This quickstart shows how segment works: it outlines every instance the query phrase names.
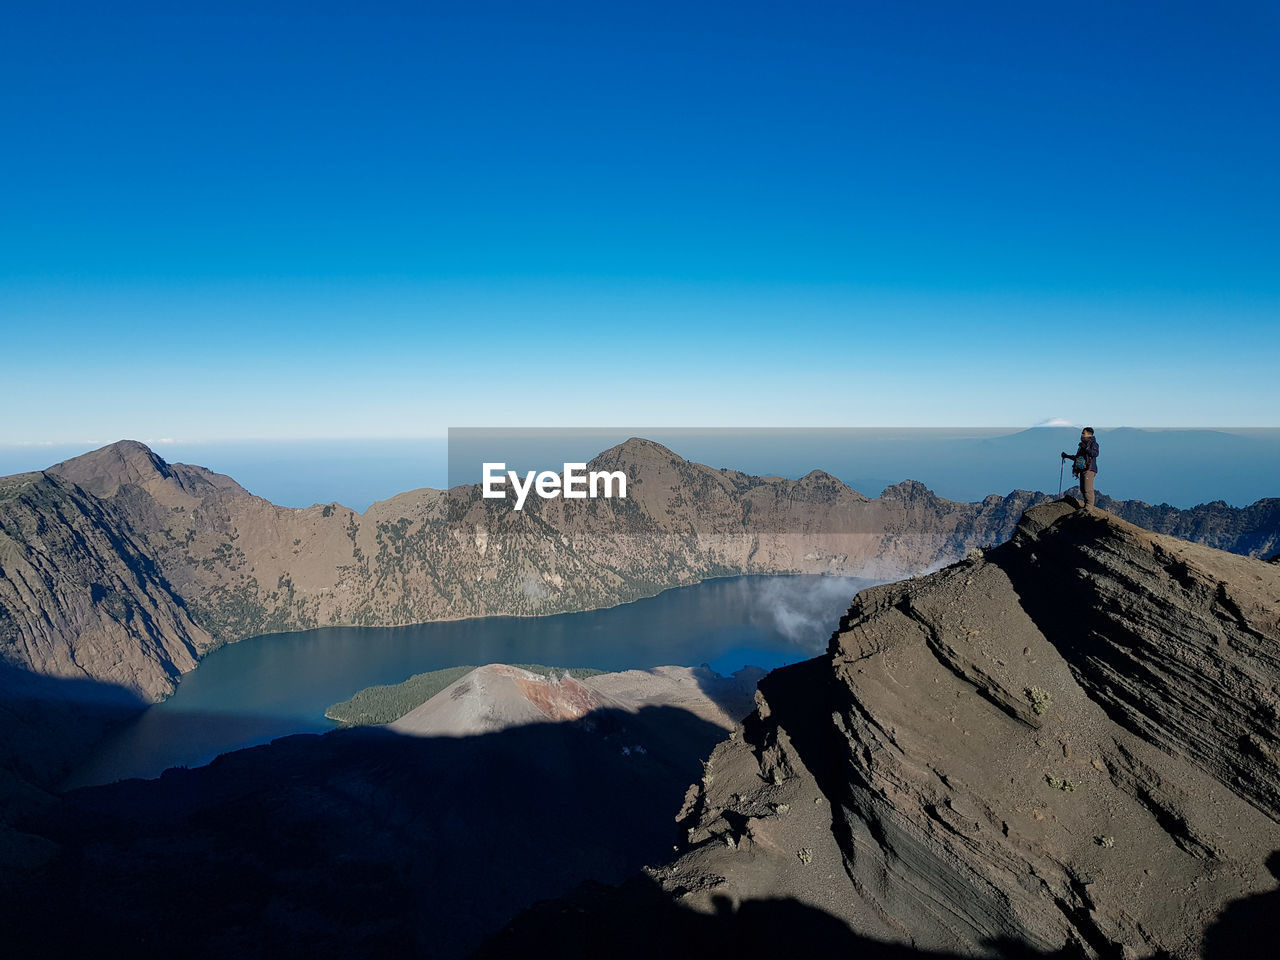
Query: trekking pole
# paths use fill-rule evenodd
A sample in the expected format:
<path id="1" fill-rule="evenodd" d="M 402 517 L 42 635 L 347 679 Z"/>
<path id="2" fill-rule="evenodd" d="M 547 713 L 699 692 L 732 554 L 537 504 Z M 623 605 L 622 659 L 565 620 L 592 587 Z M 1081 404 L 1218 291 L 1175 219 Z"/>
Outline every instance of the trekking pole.
<path id="1" fill-rule="evenodd" d="M 1060 500 L 1062 493 L 1063 471 L 1065 464 L 1065 460 L 1060 460 L 1060 478 L 1058 494 Z"/>

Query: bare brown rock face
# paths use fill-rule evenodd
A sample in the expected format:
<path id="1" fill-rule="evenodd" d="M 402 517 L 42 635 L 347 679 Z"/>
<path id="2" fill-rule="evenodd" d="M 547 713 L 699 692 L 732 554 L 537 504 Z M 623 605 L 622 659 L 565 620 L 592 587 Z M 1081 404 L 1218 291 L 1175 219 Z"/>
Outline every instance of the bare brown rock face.
<path id="1" fill-rule="evenodd" d="M 1180 510 L 1166 504 L 1154 506 L 1138 501 L 1119 501 L 1101 494 L 1096 502 L 1098 506 L 1146 529 L 1248 556 L 1265 557 L 1280 548 L 1280 498 L 1265 498 L 1243 508 L 1234 508 L 1221 501 L 1210 502 L 1187 510 Z"/>
<path id="2" fill-rule="evenodd" d="M 1028 510 L 1010 542 L 920 579 L 865 590 L 842 620 L 825 657 L 776 671 L 760 682 L 758 708 L 737 737 L 718 746 L 684 811 L 688 851 L 649 875 L 693 911 L 709 915 L 764 899 L 799 903 L 832 915 L 871 941 L 963 955 L 1062 950 L 1080 956 L 1254 956 L 1264 928 L 1240 926 L 1248 905 L 1276 898 L 1267 860 L 1280 848 L 1280 577 L 1275 565 L 1145 531 L 1104 512 L 1055 503 Z"/>
<path id="3" fill-rule="evenodd" d="M 711 577 L 751 573 L 829 573 L 888 579 L 924 572 L 1007 538 L 1023 510 L 1047 498 L 1024 490 L 970 504 L 939 499 L 919 482 L 905 481 L 871 500 L 819 470 L 797 480 L 754 476 L 689 462 L 650 440 L 633 439 L 598 455 L 590 469 L 623 470 L 631 480 L 628 499 L 577 501 L 531 499 L 519 513 L 506 502 L 481 499 L 479 487 L 411 491 L 372 505 L 363 515 L 334 503 L 297 509 L 276 506 L 203 467 L 167 463 L 139 442 L 123 441 L 35 473 L 0 479 L 0 660 L 48 676 L 109 682 L 154 700 L 171 691 L 176 678 L 215 645 L 265 633 L 338 625 L 388 626 L 485 615 L 543 615 L 610 606 Z M 1191 532 L 1246 553 L 1276 546 L 1280 514 L 1263 501 L 1242 512 L 1210 505 L 1212 517 Z M 1163 525 L 1195 523 L 1137 503 Z"/>
<path id="4" fill-rule="evenodd" d="M 649 707 L 674 707 L 729 731 L 750 709 L 755 686 L 763 671 L 758 668 L 745 668 L 731 677 L 721 677 L 706 667 L 694 668 L 672 666 L 598 674 L 579 681 L 567 675 L 547 677 L 505 664 L 490 664 L 473 670 L 385 727 L 391 732 L 416 736 L 463 736 L 491 733 L 529 724 L 573 722 L 603 711 L 635 714 Z"/>
<path id="5" fill-rule="evenodd" d="M 174 679 L 194 666 L 202 654 L 216 645 L 212 635 L 195 621 L 155 558 L 147 538 L 120 521 L 111 503 L 54 474 L 38 473 L 0 479 L 0 656 L 9 663 L 46 676 L 89 678 L 155 696 L 168 692 Z"/>
<path id="6" fill-rule="evenodd" d="M 36 473 L 0 480 L 0 655 L 12 665 L 50 675 L 116 682 L 152 700 L 170 692 L 175 679 L 215 645 L 265 633 L 335 625 L 397 625 L 484 615 L 540 615 L 610 606 L 718 575 L 795 572 L 897 576 L 953 559 L 974 543 L 998 541 L 1035 494 L 1020 492 L 974 505 L 939 500 L 921 486 L 906 498 L 895 489 L 872 501 L 820 471 L 795 481 L 754 477 L 685 461 L 657 444 L 635 439 L 599 455 L 591 469 L 625 469 L 632 482 L 628 500 L 573 501 L 532 499 L 523 511 L 479 496 L 479 487 L 412 491 L 373 505 L 363 515 L 336 504 L 297 509 L 276 506 L 205 468 L 165 462 L 140 443 L 123 441 Z"/>

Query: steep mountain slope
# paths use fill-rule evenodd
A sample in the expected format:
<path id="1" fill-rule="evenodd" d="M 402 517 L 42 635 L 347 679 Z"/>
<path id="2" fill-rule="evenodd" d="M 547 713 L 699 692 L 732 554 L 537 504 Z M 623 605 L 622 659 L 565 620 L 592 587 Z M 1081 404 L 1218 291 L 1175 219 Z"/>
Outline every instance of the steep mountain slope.
<path id="1" fill-rule="evenodd" d="M 971 504 L 943 500 L 915 481 L 899 483 L 871 500 L 819 470 L 797 480 L 754 476 L 689 462 L 657 444 L 635 438 L 597 456 L 590 469 L 623 470 L 631 480 L 628 499 L 577 501 L 531 499 L 523 511 L 481 497 L 478 486 L 406 492 L 358 514 L 335 503 L 291 510 L 252 495 L 229 478 L 195 466 L 167 463 L 141 444 L 126 440 L 35 473 L 0 480 L 0 658 L 13 666 L 59 677 L 86 678 L 119 684 L 149 700 L 162 696 L 211 646 L 263 633 L 335 625 L 394 625 L 485 615 L 541 615 L 613 605 L 711 577 L 747 573 L 832 573 L 887 579 L 919 573 L 1006 538 L 1022 511 L 1046 498 L 1023 490 Z M 1280 501 L 1263 501 L 1241 512 L 1213 505 L 1181 513 L 1139 504 L 1120 505 L 1151 522 L 1245 552 L 1263 553 L 1280 543 Z"/>
<path id="2" fill-rule="evenodd" d="M 55 675 L 114 681 L 153 699 L 170 691 L 175 678 L 215 644 L 264 633 L 335 624 L 392 625 L 483 615 L 540 615 L 612 605 L 710 577 L 740 573 L 819 572 L 891 576 L 936 565 L 977 543 L 997 541 L 1034 494 L 1022 492 L 972 505 L 939 500 L 918 484 L 904 484 L 871 501 L 819 471 L 797 481 L 755 477 L 687 462 L 659 445 L 634 439 L 595 458 L 592 469 L 624 469 L 633 480 L 629 499 L 576 502 L 533 500 L 522 512 L 480 496 L 478 487 L 413 491 L 374 505 L 362 516 L 336 504 L 290 510 L 253 496 L 230 479 L 199 467 L 167 463 L 140 443 L 123 441 L 36 473 L 5 479 L 0 503 L 0 655 L 14 665 Z"/>
<path id="3" fill-rule="evenodd" d="M 0 659 L 42 675 L 92 679 L 157 696 L 172 690 L 172 680 L 195 665 L 199 656 L 215 645 L 212 636 L 196 623 L 155 558 L 147 540 L 118 519 L 112 504 L 54 473 L 35 473 L 0 479 Z"/>
<path id="4" fill-rule="evenodd" d="M 1010 543 L 920 579 L 863 591 L 833 636 L 827 656 L 776 671 L 760 682 L 757 710 L 742 727 L 742 736 L 719 744 L 683 812 L 687 851 L 668 866 L 649 871 L 650 882 L 697 914 L 749 914 L 752 902 L 792 902 L 833 916 L 872 942 L 966 955 L 1000 955 L 1022 949 L 1082 956 L 1261 956 L 1277 911 L 1243 906 L 1277 899 L 1271 874 L 1280 846 L 1280 576 L 1276 566 L 1145 531 L 1103 512 L 1050 503 L 1027 511 Z M 634 889 L 597 904 L 587 952 L 611 949 L 609 917 L 636 909 Z M 554 937 L 559 906 L 536 912 L 508 931 L 500 949 L 517 949 L 532 931 Z M 1241 926 L 1241 916 L 1263 918 L 1262 926 Z"/>

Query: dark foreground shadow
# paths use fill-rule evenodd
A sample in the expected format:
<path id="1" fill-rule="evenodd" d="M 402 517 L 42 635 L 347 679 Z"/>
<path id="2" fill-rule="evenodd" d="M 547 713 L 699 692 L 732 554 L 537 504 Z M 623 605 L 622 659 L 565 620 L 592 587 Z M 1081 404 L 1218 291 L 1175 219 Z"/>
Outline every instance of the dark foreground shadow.
<path id="1" fill-rule="evenodd" d="M 169 770 L 162 778 L 72 791 L 52 806 L 31 810 L 21 828 L 58 846 L 56 856 L 28 875 L 2 904 L 5 949 L 15 956 L 133 956 L 156 953 L 187 957 L 460 957 L 531 902 L 562 894 L 588 879 L 619 884 L 645 864 L 669 860 L 676 837 L 675 815 L 703 760 L 726 732 L 679 708 L 653 707 L 638 712 L 598 711 L 579 723 L 539 724 L 463 739 L 404 737 L 375 727 L 292 737 L 220 757 L 206 768 Z"/>
<path id="2" fill-rule="evenodd" d="M 1242 899 L 1229 905 L 1207 931 L 1204 943 L 1203 960 L 1237 960 L 1241 958 L 1264 957 L 1273 958 L 1280 954 L 1280 887 L 1273 891 Z M 1273 876 L 1280 882 L 1280 850 L 1272 852 L 1266 863 Z"/>
<path id="3" fill-rule="evenodd" d="M 44 676 L 0 662 L 0 770 L 43 788 L 51 788 L 98 744 L 105 733 L 139 715 L 148 706 L 137 695 L 122 687 L 87 679 L 79 680 Z"/>
<path id="4" fill-rule="evenodd" d="M 0 661 L 0 912 L 16 890 L 22 890 L 30 873 L 44 866 L 57 852 L 56 844 L 26 828 L 26 822 L 59 804 L 53 788 L 66 774 L 88 756 L 107 733 L 137 716 L 145 707 L 138 697 L 122 687 L 85 680 L 64 679 L 42 676 Z M 4 944 L 4 934 L 0 932 L 0 949 Z"/>
<path id="5" fill-rule="evenodd" d="M 603 957 L 615 960 L 725 956 L 799 958 L 857 958 L 861 960 L 959 960 L 961 955 L 928 951 L 880 941 L 857 934 L 836 917 L 793 899 L 746 900 L 735 908 L 728 897 L 712 897 L 716 913 L 700 913 L 681 906 L 646 877 L 636 877 L 618 889 L 586 884 L 567 899 L 537 904 L 483 944 L 473 956 L 478 960 L 533 956 L 554 956 L 559 960 L 584 960 Z M 1076 951 L 1038 952 L 1012 941 L 985 944 L 987 954 L 1010 958 L 1066 960 L 1083 956 Z"/>
<path id="6" fill-rule="evenodd" d="M 693 676 L 703 694 L 735 721 L 740 722 L 755 710 L 755 691 L 758 683 L 769 671 L 756 666 L 745 666 L 729 676 L 719 675 L 705 663 L 693 670 Z"/>
<path id="7" fill-rule="evenodd" d="M 830 914 L 793 900 L 759 898 L 735 906 L 722 897 L 714 914 L 693 912 L 663 892 L 638 868 L 670 861 L 676 841 L 674 815 L 723 731 L 680 709 L 656 706 L 635 714 L 601 710 L 584 723 L 542 724 L 460 739 L 402 737 L 377 728 L 298 736 L 221 757 L 206 768 L 170 771 L 160 779 L 88 788 L 21 808 L 20 830 L 42 846 L 42 857 L 24 864 L 5 863 L 6 889 L 0 900 L 0 944 L 8 956 L 259 958 L 461 957 L 478 948 L 482 957 L 704 957 L 738 949 L 767 956 L 941 958 L 945 956 L 861 937 Z M 1270 893 L 1234 903 L 1213 925 L 1204 956 L 1213 960 L 1273 955 L 1280 894 Z M 790 724 L 794 744 L 833 797 L 841 781 L 823 733 L 820 686 L 803 686 L 805 703 L 786 701 L 780 684 L 770 703 L 813 721 Z M 1075 956 L 1035 954 L 1013 942 L 985 945 L 1005 957 Z M 819 683 L 820 674 L 811 662 L 786 669 Z"/>
<path id="8" fill-rule="evenodd" d="M 553 955 L 559 960 L 583 960 L 606 957 L 616 960 L 724 956 L 855 958 L 862 960 L 959 960 L 960 955 L 883 942 L 859 934 L 831 915 L 793 899 L 761 899 L 744 901 L 735 908 L 728 897 L 712 897 L 716 913 L 701 913 L 683 907 L 643 875 L 615 888 L 586 883 L 567 898 L 536 904 L 487 941 L 472 955 L 478 960 Z M 1280 891 L 1242 900 L 1230 906 L 1208 931 L 1201 960 L 1273 960 L 1280 931 Z M 1074 960 L 1091 955 L 1074 946 L 1050 953 L 1037 951 L 1013 940 L 982 943 L 982 955 L 1021 960 Z M 1279 850 L 1268 863 L 1280 877 Z"/>

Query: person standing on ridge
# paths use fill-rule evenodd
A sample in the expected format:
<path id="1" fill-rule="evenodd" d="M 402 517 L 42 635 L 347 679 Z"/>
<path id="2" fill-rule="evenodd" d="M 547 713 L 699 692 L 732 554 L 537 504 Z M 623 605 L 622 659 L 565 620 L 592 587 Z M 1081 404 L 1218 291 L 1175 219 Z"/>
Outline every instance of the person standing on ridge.
<path id="1" fill-rule="evenodd" d="M 1095 492 L 1094 481 L 1097 471 L 1097 458 L 1099 454 L 1099 446 L 1092 427 L 1083 427 L 1077 452 L 1073 455 L 1064 451 L 1061 455 L 1062 459 L 1073 459 L 1073 476 L 1077 477 L 1084 505 L 1089 508 L 1095 506 Z"/>

